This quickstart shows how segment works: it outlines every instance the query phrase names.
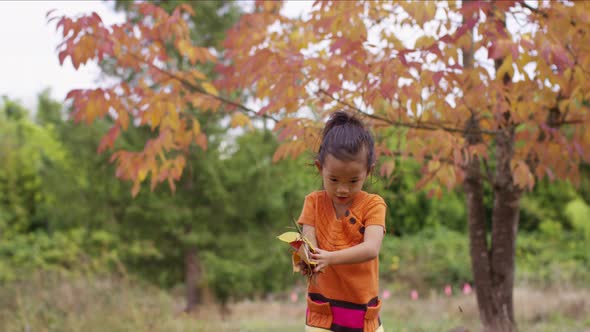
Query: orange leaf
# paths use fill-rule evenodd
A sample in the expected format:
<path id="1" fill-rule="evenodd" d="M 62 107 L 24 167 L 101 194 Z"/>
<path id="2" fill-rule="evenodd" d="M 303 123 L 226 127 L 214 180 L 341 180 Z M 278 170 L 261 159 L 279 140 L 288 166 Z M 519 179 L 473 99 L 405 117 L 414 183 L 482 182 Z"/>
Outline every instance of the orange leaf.
<path id="1" fill-rule="evenodd" d="M 199 146 L 204 150 L 207 150 L 207 138 L 205 134 L 201 132 L 201 133 L 198 134 L 195 139 L 195 143 Z"/>
<path id="2" fill-rule="evenodd" d="M 120 130 L 120 127 L 115 125 L 116 126 L 111 127 L 106 135 L 102 138 L 97 151 L 98 153 L 102 153 L 105 149 L 110 148 L 112 148 L 116 139 L 119 134 Z"/>
<path id="3" fill-rule="evenodd" d="M 516 185 L 521 188 L 528 188 L 530 191 L 533 188 L 535 181 L 534 177 L 529 168 L 524 161 L 511 161 L 511 168 L 512 172 L 513 180 Z"/>
<path id="4" fill-rule="evenodd" d="M 382 163 L 380 170 L 380 175 L 383 177 L 390 177 L 393 172 L 395 168 L 395 160 L 391 158 L 389 158 Z"/>

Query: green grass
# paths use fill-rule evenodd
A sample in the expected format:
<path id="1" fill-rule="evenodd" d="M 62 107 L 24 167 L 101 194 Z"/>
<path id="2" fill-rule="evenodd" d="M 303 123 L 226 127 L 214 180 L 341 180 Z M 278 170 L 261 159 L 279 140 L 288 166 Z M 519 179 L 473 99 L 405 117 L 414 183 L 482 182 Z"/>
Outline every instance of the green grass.
<path id="1" fill-rule="evenodd" d="M 0 286 L 0 331 L 7 332 L 27 331 L 34 332 L 54 331 L 65 332 L 125 332 L 134 331 L 173 332 L 208 332 L 212 331 L 227 332 L 289 332 L 302 331 L 305 305 L 301 297 L 297 303 L 289 303 L 280 296 L 264 301 L 246 301 L 230 305 L 231 314 L 222 321 L 218 308 L 214 305 L 199 308 L 196 313 L 188 315 L 182 312 L 183 300 L 177 294 L 161 290 L 134 280 L 87 275 L 69 276 L 38 274 L 18 283 Z M 391 299 L 384 301 L 382 319 L 387 331 L 405 332 L 424 331 L 432 332 L 445 331 L 461 326 L 473 331 L 479 331 L 478 315 L 474 295 L 456 295 L 449 297 L 434 292 L 416 301 L 409 300 L 407 292 L 395 292 Z M 521 286 L 515 291 L 515 304 L 518 323 L 521 331 L 590 331 L 590 289 L 533 289 Z"/>

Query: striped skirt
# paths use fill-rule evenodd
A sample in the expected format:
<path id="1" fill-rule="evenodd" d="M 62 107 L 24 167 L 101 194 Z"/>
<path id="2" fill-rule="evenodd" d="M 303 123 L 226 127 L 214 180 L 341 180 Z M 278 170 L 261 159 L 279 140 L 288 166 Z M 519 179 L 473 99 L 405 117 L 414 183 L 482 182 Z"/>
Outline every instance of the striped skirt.
<path id="1" fill-rule="evenodd" d="M 360 304 L 337 300 L 329 299 L 317 293 L 309 293 L 307 300 L 306 325 L 305 332 L 320 331 L 347 332 L 383 332 L 379 315 L 381 307 L 381 301 L 376 297 L 366 304 Z"/>

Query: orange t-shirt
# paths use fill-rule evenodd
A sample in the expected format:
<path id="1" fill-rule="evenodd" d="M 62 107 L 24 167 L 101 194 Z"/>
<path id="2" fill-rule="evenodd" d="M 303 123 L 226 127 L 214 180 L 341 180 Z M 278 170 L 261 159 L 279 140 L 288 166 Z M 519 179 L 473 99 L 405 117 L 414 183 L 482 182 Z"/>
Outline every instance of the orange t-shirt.
<path id="1" fill-rule="evenodd" d="M 316 239 L 319 248 L 330 251 L 339 250 L 354 246 L 363 242 L 365 226 L 378 225 L 385 229 L 386 204 L 380 196 L 362 191 L 357 194 L 348 210 L 341 218 L 336 218 L 336 213 L 330 198 L 325 191 L 316 191 L 306 196 L 302 212 L 297 223 L 315 227 Z M 379 261 L 378 257 L 362 263 L 334 265 L 328 266 L 323 273 L 318 274 L 315 282 L 309 283 L 308 293 L 321 294 L 321 296 L 331 300 L 343 301 L 358 304 L 366 304 L 377 298 L 379 290 Z"/>

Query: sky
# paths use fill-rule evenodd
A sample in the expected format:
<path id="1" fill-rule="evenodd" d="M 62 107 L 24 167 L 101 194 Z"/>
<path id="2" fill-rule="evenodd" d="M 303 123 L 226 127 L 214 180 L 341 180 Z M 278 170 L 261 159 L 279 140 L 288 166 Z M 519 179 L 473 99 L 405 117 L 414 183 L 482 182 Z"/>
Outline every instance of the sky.
<path id="1" fill-rule="evenodd" d="M 98 67 L 93 64 L 81 67 L 77 72 L 68 59 L 61 67 L 57 55 L 56 48 L 60 40 L 58 33 L 55 28 L 55 22 L 47 23 L 46 13 L 52 9 L 56 9 L 56 14 L 74 15 L 80 13 L 96 11 L 102 18 L 105 23 L 115 23 L 123 20 L 125 15 L 115 13 L 110 4 L 100 1 L 0 1 L 0 45 L 2 45 L 0 53 L 0 95 L 5 95 L 12 99 L 18 99 L 28 108 L 35 107 L 38 93 L 47 88 L 51 88 L 51 95 L 58 100 L 63 100 L 68 91 L 74 88 L 90 88 L 96 86 L 95 79 L 98 75 Z"/>
<path id="2" fill-rule="evenodd" d="M 81 1 L 24 1 L 0 0 L 0 96 L 7 96 L 12 99 L 17 99 L 30 109 L 36 109 L 37 95 L 46 88 L 51 89 L 51 96 L 58 100 L 63 101 L 69 90 L 81 88 L 92 88 L 98 86 L 99 68 L 93 63 L 82 66 L 76 71 L 68 58 L 61 67 L 59 63 L 56 48 L 61 39 L 55 28 L 56 22 L 47 23 L 46 15 L 49 10 L 56 9 L 54 14 L 70 16 L 85 13 L 96 12 L 107 25 L 124 21 L 124 14 L 115 12 L 112 2 L 87 0 Z M 288 1 L 284 7 L 285 14 L 296 16 L 312 6 L 313 1 Z"/>

